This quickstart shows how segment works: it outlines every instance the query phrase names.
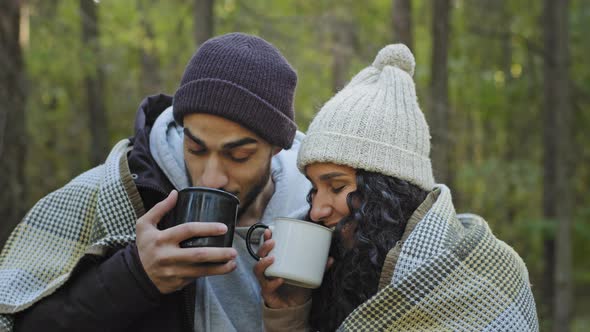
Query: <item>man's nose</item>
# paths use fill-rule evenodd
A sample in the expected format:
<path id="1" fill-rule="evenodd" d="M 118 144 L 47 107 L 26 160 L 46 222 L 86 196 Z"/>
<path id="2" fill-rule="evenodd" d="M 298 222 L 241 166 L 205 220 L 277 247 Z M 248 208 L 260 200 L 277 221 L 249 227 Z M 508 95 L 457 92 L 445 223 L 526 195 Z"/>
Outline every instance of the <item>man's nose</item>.
<path id="1" fill-rule="evenodd" d="M 215 157 L 210 157 L 206 162 L 205 166 L 204 171 L 201 177 L 200 184 L 203 186 L 211 188 L 224 188 L 228 183 L 228 177 L 224 168 L 221 162 Z"/>
<path id="2" fill-rule="evenodd" d="M 312 201 L 312 205 L 310 213 L 311 220 L 315 222 L 320 222 L 324 221 L 325 222 L 327 218 L 329 218 L 332 213 L 332 208 L 330 204 L 320 196 L 316 194 Z"/>

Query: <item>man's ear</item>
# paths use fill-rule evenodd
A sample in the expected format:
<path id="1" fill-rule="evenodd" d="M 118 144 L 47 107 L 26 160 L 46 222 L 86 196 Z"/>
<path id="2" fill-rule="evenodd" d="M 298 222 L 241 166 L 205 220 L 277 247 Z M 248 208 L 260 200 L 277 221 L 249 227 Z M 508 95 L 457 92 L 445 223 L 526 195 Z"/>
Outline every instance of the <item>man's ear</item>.
<path id="1" fill-rule="evenodd" d="M 282 148 L 277 146 L 273 146 L 272 149 L 272 156 L 274 156 L 278 154 L 278 153 L 282 151 Z"/>

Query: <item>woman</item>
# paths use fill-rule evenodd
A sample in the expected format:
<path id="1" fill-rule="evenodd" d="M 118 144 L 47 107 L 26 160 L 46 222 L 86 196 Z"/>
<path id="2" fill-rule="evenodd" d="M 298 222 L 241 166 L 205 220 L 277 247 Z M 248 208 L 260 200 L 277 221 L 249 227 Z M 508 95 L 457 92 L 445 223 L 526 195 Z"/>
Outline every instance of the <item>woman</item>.
<path id="1" fill-rule="evenodd" d="M 274 260 L 269 256 L 262 258 L 254 268 L 265 301 L 263 313 L 267 330 L 410 330 L 510 330 L 519 331 L 538 330 L 536 311 L 526 268 L 518 255 L 506 244 L 496 239 L 483 219 L 474 215 L 455 215 L 449 189 L 443 185 L 435 185 L 429 154 L 430 147 L 428 126 L 418 105 L 412 78 L 415 64 L 413 56 L 407 47 L 398 44 L 388 46 L 381 50 L 372 65 L 355 76 L 350 83 L 323 107 L 312 122 L 298 155 L 298 167 L 314 185 L 308 197 L 311 205 L 308 218 L 313 221 L 335 229 L 331 251 L 331 262 L 320 288 L 312 292 L 283 284 L 283 279 L 266 279 L 262 273 Z M 266 256 L 275 244 L 268 229 L 259 252 L 261 257 Z"/>

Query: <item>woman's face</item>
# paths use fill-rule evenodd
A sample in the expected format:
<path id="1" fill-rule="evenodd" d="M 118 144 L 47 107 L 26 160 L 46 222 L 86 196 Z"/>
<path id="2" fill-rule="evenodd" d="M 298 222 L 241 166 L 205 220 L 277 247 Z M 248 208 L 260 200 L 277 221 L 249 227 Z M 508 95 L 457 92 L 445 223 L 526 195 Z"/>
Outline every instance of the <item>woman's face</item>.
<path id="1" fill-rule="evenodd" d="M 356 190 L 356 170 L 350 167 L 328 163 L 315 163 L 307 166 L 305 170 L 307 178 L 310 180 L 313 186 L 310 216 L 312 221 L 323 224 L 325 226 L 331 228 L 335 227 L 339 221 L 350 214 L 350 210 L 347 203 L 347 197 L 349 193 Z"/>

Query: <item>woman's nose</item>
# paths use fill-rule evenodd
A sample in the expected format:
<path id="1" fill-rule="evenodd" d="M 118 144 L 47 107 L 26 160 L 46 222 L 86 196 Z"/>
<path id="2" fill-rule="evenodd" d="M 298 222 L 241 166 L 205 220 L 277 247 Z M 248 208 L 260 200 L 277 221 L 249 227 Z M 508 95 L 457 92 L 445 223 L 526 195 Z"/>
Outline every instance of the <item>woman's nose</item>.
<path id="1" fill-rule="evenodd" d="M 317 222 L 325 221 L 332 213 L 332 209 L 330 205 L 324 200 L 323 200 L 316 195 L 312 201 L 312 205 L 311 209 L 310 214 L 312 221 Z"/>

